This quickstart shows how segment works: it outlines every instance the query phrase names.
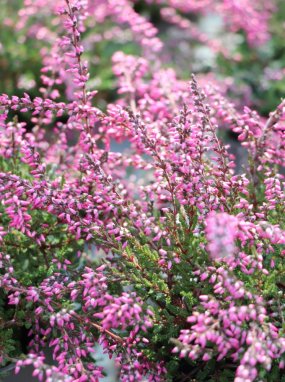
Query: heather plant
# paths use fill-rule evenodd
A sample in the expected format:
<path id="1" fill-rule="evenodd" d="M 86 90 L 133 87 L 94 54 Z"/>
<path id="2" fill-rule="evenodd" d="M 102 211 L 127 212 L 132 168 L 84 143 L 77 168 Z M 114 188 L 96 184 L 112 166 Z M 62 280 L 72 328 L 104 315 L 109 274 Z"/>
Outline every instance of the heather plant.
<path id="1" fill-rule="evenodd" d="M 59 2 L 26 1 L 21 13 L 23 25 L 33 25 L 34 18 L 50 21 L 42 32 L 48 41 L 43 57 L 41 97 L 0 95 L 0 286 L 0 361 L 2 366 L 9 365 L 17 372 L 26 365 L 33 365 L 33 375 L 41 381 L 99 381 L 106 372 L 96 361 L 95 345 L 99 344 L 117 365 L 121 381 L 282 381 L 285 362 L 284 315 L 284 264 L 285 246 L 284 208 L 285 204 L 283 167 L 285 158 L 285 104 L 282 100 L 266 119 L 247 106 L 237 106 L 226 96 L 226 87 L 217 80 L 194 76 L 187 82 L 180 80 L 173 69 L 164 67 L 158 58 L 162 45 L 155 28 L 126 1 L 102 1 L 66 0 Z M 117 79 L 117 100 L 103 108 L 96 103 L 97 92 L 89 84 L 89 68 L 85 56 L 94 23 L 104 22 L 110 17 L 120 29 L 127 25 L 143 55 L 137 56 L 118 51 L 112 57 L 113 72 Z M 221 138 L 221 131 L 233 131 L 247 154 L 244 169 L 237 171 L 234 157 Z M 17 116 L 19 112 L 26 115 L 33 127 L 31 131 Z M 51 350 L 54 363 L 50 364 L 44 357 L 47 347 Z M 120 152 L 113 150 L 115 141 L 123 147 Z M 25 332 L 28 344 L 21 339 Z"/>

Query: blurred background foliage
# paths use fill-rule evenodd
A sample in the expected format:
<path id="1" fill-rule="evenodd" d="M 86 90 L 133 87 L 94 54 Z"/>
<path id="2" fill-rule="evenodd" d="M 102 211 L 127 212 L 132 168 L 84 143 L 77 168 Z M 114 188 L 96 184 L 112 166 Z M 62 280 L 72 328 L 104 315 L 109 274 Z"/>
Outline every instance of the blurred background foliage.
<path id="1" fill-rule="evenodd" d="M 166 65 L 174 67 L 182 78 L 188 79 L 191 72 L 205 73 L 214 72 L 219 79 L 230 78 L 233 97 L 242 95 L 251 101 L 252 106 L 258 109 L 261 114 L 265 115 L 278 104 L 285 91 L 285 47 L 284 42 L 285 20 L 285 0 L 277 0 L 278 11 L 274 13 L 270 25 L 271 39 L 261 47 L 255 48 L 248 45 L 245 38 L 241 32 L 233 34 L 225 31 L 218 15 L 199 16 L 190 14 L 186 16 L 211 38 L 215 37 L 235 55 L 239 54 L 240 60 L 229 59 L 215 53 L 209 48 L 202 46 L 188 34 L 174 26 L 168 24 L 160 18 L 159 6 L 148 4 L 144 1 L 136 1 L 135 6 L 136 11 L 147 17 L 160 31 L 160 38 L 166 43 L 162 56 Z M 41 85 L 40 75 L 41 63 L 41 52 L 44 42 L 30 38 L 26 28 L 19 29 L 15 28 L 20 18 L 17 11 L 23 6 L 23 0 L 1 0 L 0 25 L 0 93 L 20 95 L 27 91 L 32 97 L 39 95 L 38 90 Z M 110 33 L 110 24 L 104 23 L 86 30 L 85 36 L 87 43 L 86 49 L 90 63 L 91 81 L 89 86 L 100 91 L 97 101 L 100 107 L 113 100 L 115 84 L 111 66 L 111 58 L 114 51 L 121 50 L 129 54 L 140 54 L 139 48 L 132 40 L 128 32 L 118 38 L 106 38 L 106 34 Z M 117 33 L 115 28 L 112 33 Z"/>
<path id="2" fill-rule="evenodd" d="M 18 17 L 17 12 L 21 8 L 23 1 L 21 0 L 1 0 L 0 25 L 0 72 L 1 70 L 0 92 L 9 94 L 21 95 L 24 91 L 36 89 L 37 80 L 39 76 L 41 65 L 38 49 L 35 45 L 35 41 L 30 41 L 23 33 L 23 31 L 17 31 L 14 27 Z"/>

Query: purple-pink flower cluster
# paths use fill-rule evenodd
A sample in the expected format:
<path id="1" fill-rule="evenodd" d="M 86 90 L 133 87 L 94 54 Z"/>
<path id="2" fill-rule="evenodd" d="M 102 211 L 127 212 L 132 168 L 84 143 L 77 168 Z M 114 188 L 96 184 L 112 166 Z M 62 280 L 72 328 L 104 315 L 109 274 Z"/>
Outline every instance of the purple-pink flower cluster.
<path id="1" fill-rule="evenodd" d="M 12 357 L 0 341 L 0 361 L 14 363 L 16 372 L 26 365 L 33 365 L 35 377 L 42 381 L 98 382 L 105 372 L 96 363 L 95 345 L 99 343 L 107 354 L 115 360 L 122 381 L 167 381 L 182 370 L 170 371 L 171 358 L 189 358 L 199 366 L 213 358 L 217 363 L 226 359 L 233 364 L 235 382 L 249 382 L 258 379 L 261 371 L 269 372 L 273 366 L 284 367 L 285 342 L 283 331 L 283 268 L 285 236 L 284 219 L 284 176 L 279 169 L 285 164 L 285 105 L 284 100 L 266 119 L 248 107 L 237 105 L 226 96 L 226 85 L 208 76 L 193 77 L 189 83 L 180 79 L 173 69 L 165 68 L 159 57 L 162 46 L 157 29 L 144 17 L 135 12 L 131 1 L 106 1 L 64 0 L 58 1 L 26 0 L 18 27 L 28 29 L 30 37 L 44 41 L 41 97 L 0 95 L 0 284 L 6 304 L 14 312 L 4 325 L 24 326 L 17 312 L 25 312 L 29 331 L 28 354 Z M 96 103 L 97 90 L 91 90 L 89 69 L 85 57 L 90 29 L 110 20 L 123 30 L 127 29 L 142 48 L 143 58 L 118 51 L 112 57 L 113 72 L 118 86 L 113 102 L 101 107 Z M 175 13 L 218 11 L 233 30 L 244 29 L 249 41 L 259 43 L 268 38 L 267 25 L 271 8 L 264 2 L 208 1 L 158 1 L 162 14 L 187 30 L 193 26 Z M 247 164 L 237 171 L 235 157 L 220 137 L 221 130 L 234 132 L 247 154 Z M 12 117 L 16 114 L 28 116 L 32 125 L 31 131 L 24 122 Z M 49 346 L 55 365 L 48 365 L 43 352 Z M 113 150 L 114 143 L 126 145 L 127 149 Z M 38 14 L 42 17 L 31 28 L 29 23 Z M 205 38 L 197 33 L 197 39 L 206 42 Z"/>

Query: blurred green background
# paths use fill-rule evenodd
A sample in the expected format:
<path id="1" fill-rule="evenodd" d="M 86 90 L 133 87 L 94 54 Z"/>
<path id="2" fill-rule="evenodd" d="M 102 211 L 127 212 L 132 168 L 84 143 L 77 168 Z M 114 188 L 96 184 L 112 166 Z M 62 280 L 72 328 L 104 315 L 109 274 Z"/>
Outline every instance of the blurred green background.
<path id="1" fill-rule="evenodd" d="M 232 81 L 230 92 L 233 97 L 245 96 L 245 102 L 249 100 L 264 116 L 277 105 L 285 90 L 285 47 L 284 43 L 285 21 L 285 4 L 283 0 L 277 1 L 278 11 L 274 13 L 270 25 L 271 39 L 264 45 L 258 48 L 253 48 L 248 45 L 243 33 L 234 34 L 225 32 L 218 15 L 203 16 L 189 15 L 186 16 L 211 38 L 214 37 L 219 40 L 235 54 L 240 54 L 241 58 L 239 62 L 225 58 L 192 39 L 190 35 L 167 23 L 161 19 L 158 6 L 148 5 L 143 1 L 136 2 L 135 9 L 153 22 L 160 32 L 160 38 L 166 43 L 162 56 L 164 60 L 164 65 L 175 67 L 180 76 L 185 79 L 189 78 L 191 72 L 207 73 L 212 72 L 220 79 L 231 77 Z M 20 20 L 18 11 L 22 7 L 23 0 L 1 0 L 0 25 L 0 93 L 20 95 L 27 91 L 31 96 L 39 95 L 37 90 L 41 85 L 40 75 L 41 63 L 40 51 L 44 46 L 44 40 L 37 41 L 29 36 L 29 29 L 33 23 L 41 22 L 45 23 L 50 21 L 42 19 L 42 15 L 38 15 L 38 19 L 32 18 L 27 25 L 21 29 L 14 29 Z M 89 86 L 100 91 L 97 101 L 100 107 L 113 100 L 115 84 L 111 66 L 111 56 L 118 49 L 130 54 L 140 54 L 140 48 L 132 41 L 130 33 L 121 34 L 119 38 L 103 39 L 112 26 L 111 21 L 88 29 L 84 36 L 88 58 L 90 62 L 91 79 Z M 114 36 L 118 34 L 114 28 Z"/>

